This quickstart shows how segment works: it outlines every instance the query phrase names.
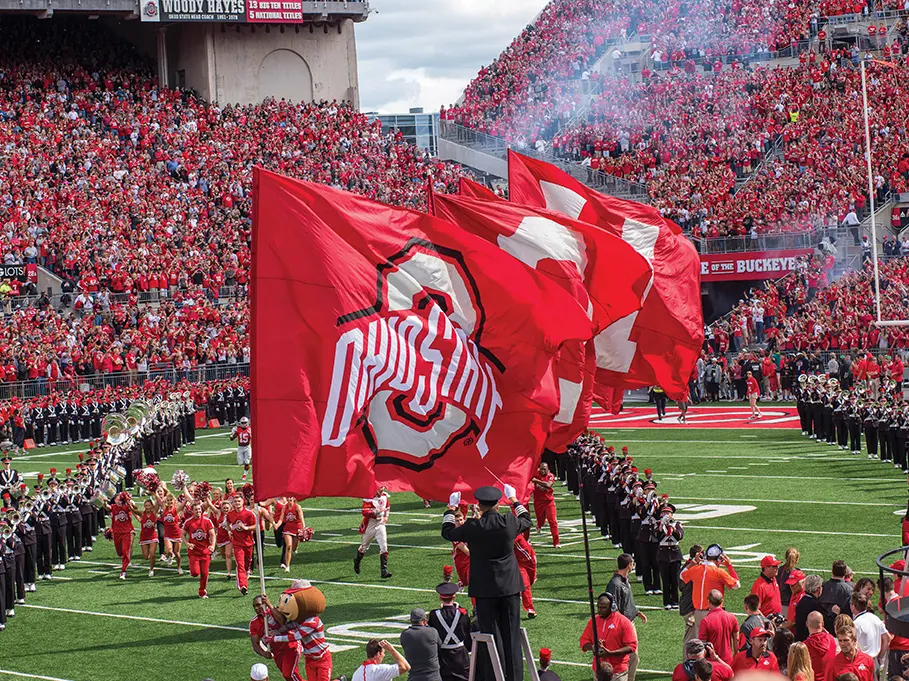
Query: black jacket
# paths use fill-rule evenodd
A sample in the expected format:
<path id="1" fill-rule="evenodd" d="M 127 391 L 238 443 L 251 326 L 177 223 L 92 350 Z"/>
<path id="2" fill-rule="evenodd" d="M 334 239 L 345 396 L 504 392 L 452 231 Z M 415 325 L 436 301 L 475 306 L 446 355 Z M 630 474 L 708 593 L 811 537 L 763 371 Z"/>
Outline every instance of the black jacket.
<path id="1" fill-rule="evenodd" d="M 809 632 L 807 626 L 807 617 L 811 612 L 816 611 L 826 614 L 824 607 L 816 597 L 810 594 L 806 594 L 797 604 L 795 610 L 795 626 L 794 633 L 796 641 L 803 642 L 809 637 Z"/>
<path id="2" fill-rule="evenodd" d="M 478 519 L 468 519 L 460 528 L 455 525 L 454 514 L 449 511 L 443 516 L 442 537 L 448 541 L 465 541 L 470 551 L 470 584 L 467 592 L 474 598 L 491 598 L 517 595 L 525 590 L 514 553 L 514 542 L 517 535 L 529 530 L 532 525 L 531 516 L 525 507 L 519 503 L 514 505 L 515 515 L 489 511 Z"/>

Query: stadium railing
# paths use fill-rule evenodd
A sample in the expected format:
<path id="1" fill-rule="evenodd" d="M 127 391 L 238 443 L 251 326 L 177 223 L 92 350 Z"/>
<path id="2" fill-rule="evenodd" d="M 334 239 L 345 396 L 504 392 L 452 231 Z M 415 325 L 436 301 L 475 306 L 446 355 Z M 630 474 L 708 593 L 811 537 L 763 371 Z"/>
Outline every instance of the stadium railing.
<path id="1" fill-rule="evenodd" d="M 783 233 L 761 233 L 756 236 L 749 235 L 726 237 L 706 237 L 695 240 L 701 254 L 721 254 L 726 253 L 770 251 L 813 248 L 826 236 L 837 237 L 838 229 L 834 227 L 829 229 L 806 230 L 801 232 Z"/>
<path id="2" fill-rule="evenodd" d="M 222 380 L 249 375 L 249 362 L 244 363 L 216 363 L 185 369 L 181 369 L 165 364 L 151 365 L 144 371 L 124 371 L 63 377 L 53 380 L 45 378 L 0 383 L 0 399 L 9 399 L 15 397 L 25 399 L 40 396 L 78 391 L 85 392 L 92 389 L 98 390 L 107 387 L 114 387 L 140 385 L 145 381 L 162 379 L 170 383 L 175 383 L 185 380 L 194 383 Z"/>
<path id="3" fill-rule="evenodd" d="M 610 195 L 646 203 L 650 198 L 646 185 L 642 183 L 632 182 L 556 157 L 548 150 L 540 153 L 536 149 L 509 144 L 505 139 L 480 132 L 451 121 L 441 120 L 440 125 L 440 135 L 447 140 L 501 158 L 507 158 L 508 149 L 513 148 L 520 153 L 540 159 L 555 165 L 589 187 Z"/>

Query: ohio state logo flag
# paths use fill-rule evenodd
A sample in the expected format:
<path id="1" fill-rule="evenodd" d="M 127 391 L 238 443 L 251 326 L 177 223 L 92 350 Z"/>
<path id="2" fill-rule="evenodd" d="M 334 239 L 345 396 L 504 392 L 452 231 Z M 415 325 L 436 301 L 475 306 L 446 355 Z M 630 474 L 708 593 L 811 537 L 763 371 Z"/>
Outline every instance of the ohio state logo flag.
<path id="1" fill-rule="evenodd" d="M 593 338 L 594 324 L 566 291 L 490 243 L 447 222 L 415 211 L 389 207 L 351 194 L 257 169 L 254 187 L 252 298 L 252 402 L 255 497 L 371 496 L 380 483 L 393 491 L 411 490 L 425 498 L 443 500 L 455 489 L 467 493 L 498 478 L 525 490 L 552 420 L 559 410 L 558 390 L 550 367 L 563 343 Z"/>

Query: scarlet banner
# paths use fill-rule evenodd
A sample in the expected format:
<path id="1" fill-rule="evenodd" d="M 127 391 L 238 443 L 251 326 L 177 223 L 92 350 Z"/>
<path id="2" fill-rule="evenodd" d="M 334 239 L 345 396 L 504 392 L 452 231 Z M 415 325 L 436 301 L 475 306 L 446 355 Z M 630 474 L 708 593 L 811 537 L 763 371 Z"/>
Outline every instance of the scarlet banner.
<path id="1" fill-rule="evenodd" d="M 700 255 L 701 280 L 707 282 L 718 281 L 756 280 L 779 278 L 796 269 L 798 257 L 811 254 L 813 249 L 792 249 L 790 250 L 745 252 L 741 253 Z"/>

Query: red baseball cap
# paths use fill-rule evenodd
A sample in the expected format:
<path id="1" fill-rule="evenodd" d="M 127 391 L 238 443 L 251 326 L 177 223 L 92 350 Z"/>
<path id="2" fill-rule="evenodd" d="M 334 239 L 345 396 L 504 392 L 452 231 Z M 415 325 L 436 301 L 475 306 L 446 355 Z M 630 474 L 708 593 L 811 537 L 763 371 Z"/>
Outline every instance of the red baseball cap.
<path id="1" fill-rule="evenodd" d="M 796 569 L 791 572 L 788 578 L 785 583 L 790 586 L 795 584 L 805 578 L 805 574 L 800 570 Z"/>
<path id="2" fill-rule="evenodd" d="M 763 628 L 757 628 L 752 630 L 749 636 L 749 640 L 760 637 L 773 637 L 773 632 Z"/>
<path id="3" fill-rule="evenodd" d="M 762 570 L 768 567 L 780 566 L 781 561 L 775 559 L 774 555 L 766 555 L 761 559 L 760 566 Z"/>

